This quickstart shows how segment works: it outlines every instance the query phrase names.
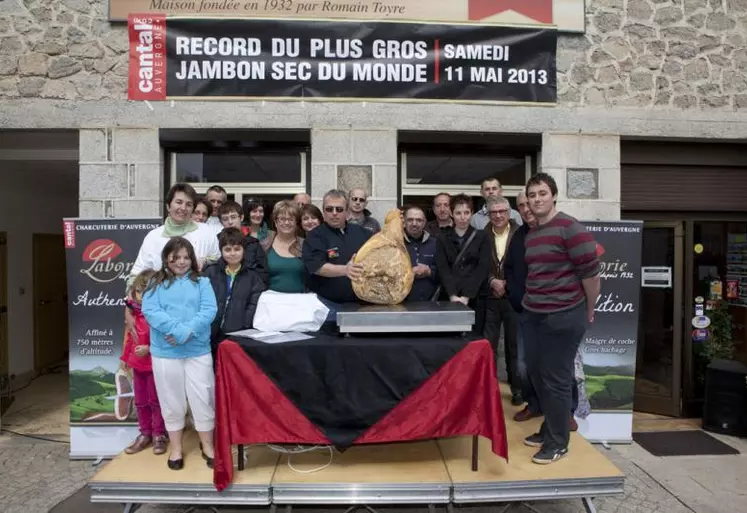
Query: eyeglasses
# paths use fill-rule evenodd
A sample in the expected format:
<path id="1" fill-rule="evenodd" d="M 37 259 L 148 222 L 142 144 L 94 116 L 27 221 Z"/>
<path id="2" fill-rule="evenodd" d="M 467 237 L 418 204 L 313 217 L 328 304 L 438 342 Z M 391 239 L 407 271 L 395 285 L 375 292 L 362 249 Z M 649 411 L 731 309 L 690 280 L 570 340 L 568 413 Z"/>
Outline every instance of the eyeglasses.
<path id="1" fill-rule="evenodd" d="M 351 201 L 356 202 L 361 202 L 359 203 L 366 202 L 366 198 L 360 197 L 351 197 Z"/>
<path id="2" fill-rule="evenodd" d="M 337 213 L 342 213 L 345 209 L 345 207 L 339 206 L 326 206 L 328 207 L 324 207 L 324 211 L 328 213 L 336 212 Z"/>
<path id="3" fill-rule="evenodd" d="M 492 215 L 506 215 L 510 212 L 508 211 L 510 210 L 504 209 L 500 210 L 492 210 L 489 212 L 491 216 Z"/>
<path id="4" fill-rule="evenodd" d="M 235 214 L 230 214 L 232 215 L 222 216 L 221 215 L 221 220 L 224 221 L 235 221 L 239 219 L 240 217 L 239 215 Z"/>
<path id="5" fill-rule="evenodd" d="M 291 217 L 278 217 L 275 221 L 279 224 L 293 224 L 295 223 L 295 219 Z"/>

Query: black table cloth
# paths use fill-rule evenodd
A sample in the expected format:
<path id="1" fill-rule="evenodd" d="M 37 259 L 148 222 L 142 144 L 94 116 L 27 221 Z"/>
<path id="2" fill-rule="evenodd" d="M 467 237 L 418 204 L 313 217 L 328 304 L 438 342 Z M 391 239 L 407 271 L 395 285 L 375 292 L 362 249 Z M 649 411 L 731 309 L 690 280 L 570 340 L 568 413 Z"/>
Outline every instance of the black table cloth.
<path id="1" fill-rule="evenodd" d="M 214 483 L 220 491 L 231 482 L 232 474 L 231 444 L 290 443 L 334 445 L 340 451 L 353 444 L 418 440 L 468 434 L 482 435 L 492 440 L 494 453 L 507 458 L 506 436 L 492 350 L 486 340 L 471 341 L 457 336 L 422 336 L 396 337 L 362 336 L 348 337 L 319 333 L 311 340 L 277 344 L 269 344 L 246 338 L 236 338 L 223 342 L 219 347 L 216 375 L 216 456 L 214 466 Z"/>

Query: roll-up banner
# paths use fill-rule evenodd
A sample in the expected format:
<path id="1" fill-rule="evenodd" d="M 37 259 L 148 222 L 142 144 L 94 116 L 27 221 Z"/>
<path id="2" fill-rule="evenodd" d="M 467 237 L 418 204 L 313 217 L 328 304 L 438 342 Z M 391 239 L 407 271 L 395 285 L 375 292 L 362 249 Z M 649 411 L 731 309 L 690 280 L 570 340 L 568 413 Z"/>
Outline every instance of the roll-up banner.
<path id="1" fill-rule="evenodd" d="M 138 432 L 131 373 L 120 364 L 124 334 L 125 292 L 126 280 L 146 233 L 162 224 L 161 219 L 63 219 L 66 252 L 69 322 L 70 424 L 70 457 L 75 458 L 94 458 L 115 456 L 137 436 Z"/>
<path id="2" fill-rule="evenodd" d="M 625 443 L 632 441 L 633 406 L 641 279 L 642 222 L 635 221 L 627 222 L 588 221 L 583 223 L 596 240 L 600 265 L 601 293 L 596 304 L 594 321 L 587 331 L 581 346 L 582 370 L 577 367 L 577 379 L 583 378 L 582 383 L 591 408 L 590 413 L 585 419 L 578 419 L 580 433 L 589 440 L 595 442 Z"/>
<path id="3" fill-rule="evenodd" d="M 200 99 L 255 99 L 415 101 L 447 101 L 552 104 L 556 103 L 556 33 L 554 29 L 503 26 L 450 25 L 385 22 L 285 20 L 217 18 L 174 18 L 159 14 L 134 14 L 129 17 L 129 39 L 130 43 L 128 97 L 133 100 Z"/>

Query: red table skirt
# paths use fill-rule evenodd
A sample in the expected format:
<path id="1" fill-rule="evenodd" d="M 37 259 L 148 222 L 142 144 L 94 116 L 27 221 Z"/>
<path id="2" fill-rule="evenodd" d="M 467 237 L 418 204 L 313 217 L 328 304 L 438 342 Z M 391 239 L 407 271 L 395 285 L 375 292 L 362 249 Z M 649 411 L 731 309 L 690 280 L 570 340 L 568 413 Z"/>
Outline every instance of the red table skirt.
<path id="1" fill-rule="evenodd" d="M 495 358 L 487 339 L 469 343 L 418 388 L 405 398 L 353 443 L 358 444 L 402 442 L 468 435 L 480 435 L 491 440 L 493 453 L 506 459 L 508 455 L 504 418 L 496 374 Z M 316 426 L 309 421 L 236 342 L 226 341 L 219 346 L 216 374 L 216 411 L 214 485 L 220 492 L 232 482 L 234 472 L 231 452 L 232 445 L 283 444 L 330 445 L 329 441 Z"/>

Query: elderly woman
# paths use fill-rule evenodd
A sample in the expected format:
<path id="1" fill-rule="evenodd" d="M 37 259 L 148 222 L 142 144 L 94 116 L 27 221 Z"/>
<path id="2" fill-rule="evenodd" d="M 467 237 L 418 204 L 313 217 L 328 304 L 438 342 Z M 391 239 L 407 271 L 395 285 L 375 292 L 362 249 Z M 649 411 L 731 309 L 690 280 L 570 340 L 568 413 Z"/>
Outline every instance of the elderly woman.
<path id="1" fill-rule="evenodd" d="M 272 214 L 272 220 L 277 232 L 271 232 L 261 243 L 267 255 L 267 266 L 269 274 L 269 290 L 287 293 L 303 293 L 306 288 L 306 272 L 301 257 L 301 251 L 303 240 L 298 234 L 299 218 L 299 209 L 294 201 L 284 200 L 275 204 Z"/>

